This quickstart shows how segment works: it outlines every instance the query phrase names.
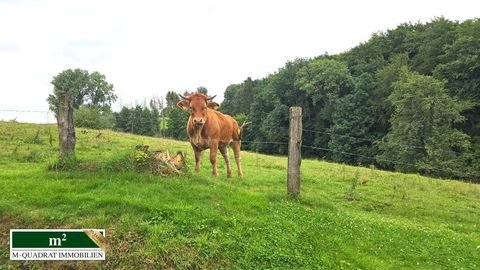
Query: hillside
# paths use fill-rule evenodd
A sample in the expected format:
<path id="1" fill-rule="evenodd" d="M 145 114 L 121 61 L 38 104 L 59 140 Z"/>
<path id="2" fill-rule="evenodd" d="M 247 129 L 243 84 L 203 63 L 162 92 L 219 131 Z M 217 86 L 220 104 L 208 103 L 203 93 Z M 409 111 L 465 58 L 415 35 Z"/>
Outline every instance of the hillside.
<path id="1" fill-rule="evenodd" d="M 223 160 L 219 162 L 219 178 L 211 177 L 209 160 L 204 160 L 200 175 L 193 172 L 181 177 L 164 178 L 131 171 L 131 155 L 136 144 L 147 144 L 154 149 L 167 149 L 171 152 L 185 151 L 190 169 L 194 160 L 189 144 L 183 142 L 119 133 L 109 131 L 77 130 L 77 155 L 80 166 L 69 171 L 47 170 L 55 163 L 58 146 L 57 132 L 55 125 L 41 125 L 0 122 L 0 253 L 0 269 L 19 268 L 22 264 L 9 261 L 8 232 L 13 228 L 105 228 L 111 245 L 106 262 L 32 262 L 30 269 L 61 268 L 68 266 L 83 269 L 161 269 L 376 269 L 474 269 L 480 267 L 480 186 L 458 181 L 434 179 L 411 174 L 402 174 L 325 162 L 316 160 L 304 160 L 302 164 L 302 190 L 299 199 L 289 199 L 286 195 L 286 157 L 272 156 L 243 151 L 244 181 L 234 177 L 227 180 Z"/>
<path id="2" fill-rule="evenodd" d="M 439 17 L 425 23 L 405 23 L 386 31 L 373 34 L 368 40 L 343 53 L 334 55 L 324 54 L 313 58 L 290 61 L 273 73 L 261 79 L 246 78 L 243 82 L 236 82 L 226 88 L 220 110 L 233 116 L 242 116 L 255 124 L 244 139 L 252 141 L 288 141 L 288 107 L 299 106 L 303 108 L 304 145 L 316 146 L 315 150 L 305 149 L 304 154 L 340 163 L 376 167 L 398 172 L 413 173 L 446 178 L 463 179 L 480 182 L 480 81 L 480 18 L 458 22 Z M 247 149 L 269 154 L 274 153 L 286 154 L 287 148 L 282 145 L 246 145 Z"/>

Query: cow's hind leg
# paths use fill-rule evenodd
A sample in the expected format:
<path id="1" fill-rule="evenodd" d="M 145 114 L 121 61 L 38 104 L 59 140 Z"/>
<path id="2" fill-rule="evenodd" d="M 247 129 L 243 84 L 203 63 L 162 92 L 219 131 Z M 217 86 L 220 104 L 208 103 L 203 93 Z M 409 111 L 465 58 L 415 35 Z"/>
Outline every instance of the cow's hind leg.
<path id="1" fill-rule="evenodd" d="M 243 178 L 243 173 L 241 165 L 241 159 L 240 154 L 241 142 L 239 141 L 234 141 L 233 143 L 232 141 L 232 146 L 234 153 L 235 160 L 237 165 L 238 172 L 238 176 L 241 178 Z"/>
<path id="2" fill-rule="evenodd" d="M 229 160 L 228 151 L 227 147 L 226 146 L 221 148 L 220 147 L 220 151 L 225 161 L 227 169 L 227 177 L 231 177 L 231 169 Z"/>

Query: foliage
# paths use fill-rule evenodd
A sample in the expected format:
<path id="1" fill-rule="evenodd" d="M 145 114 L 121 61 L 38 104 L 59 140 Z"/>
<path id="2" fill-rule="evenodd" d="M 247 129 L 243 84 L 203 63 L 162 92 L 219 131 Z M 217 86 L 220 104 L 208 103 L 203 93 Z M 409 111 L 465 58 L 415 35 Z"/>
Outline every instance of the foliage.
<path id="1" fill-rule="evenodd" d="M 56 157 L 57 147 L 47 144 L 25 143 L 39 132 L 39 141 L 48 141 L 48 129 L 56 130 L 55 125 L 42 125 L 0 122 L 0 223 L 1 228 L 89 228 L 106 228 L 110 243 L 110 250 L 106 261 L 70 262 L 52 262 L 31 261 L 27 264 L 32 269 L 299 269 L 477 269 L 480 235 L 478 221 L 479 185 L 457 181 L 441 180 L 410 174 L 391 173 L 371 168 L 362 168 L 308 159 L 302 161 L 302 194 L 297 200 L 287 199 L 285 183 L 287 158 L 242 151 L 242 162 L 246 178 L 242 181 L 237 178 L 227 178 L 223 161 L 219 161 L 219 177 L 212 178 L 210 162 L 202 162 L 201 172 L 165 179 L 146 173 L 133 172 L 134 146 L 148 144 L 153 149 L 167 149 L 172 153 L 178 150 L 187 150 L 187 164 L 194 164 L 191 146 L 184 142 L 113 132 L 108 130 L 96 131 L 78 132 L 77 155 L 79 169 L 50 171 L 45 169 Z M 0 235 L 0 265 L 7 269 L 22 268 L 24 262 L 8 261 L 8 230 L 1 230 Z M 32 162 L 14 158 L 35 148 L 46 155 L 43 160 Z"/>
<path id="2" fill-rule="evenodd" d="M 238 114 L 233 116 L 233 117 L 237 122 L 240 126 L 241 125 L 245 122 L 247 122 L 248 117 L 247 116 L 245 113 L 240 113 Z"/>
<path id="3" fill-rule="evenodd" d="M 232 84 L 226 88 L 221 110 L 233 116 L 244 112 L 252 123 L 243 137 L 249 141 L 272 143 L 268 144 L 251 143 L 244 144 L 244 148 L 267 153 L 286 154 L 288 122 L 288 107 L 300 105 L 303 109 L 303 145 L 317 148 L 304 147 L 301 152 L 305 156 L 326 159 L 350 164 L 371 165 L 383 168 L 404 170 L 432 175 L 476 179 L 480 176 L 478 172 L 480 141 L 480 57 L 480 20 L 467 20 L 460 23 L 440 17 L 426 23 L 406 23 L 388 31 L 376 33 L 367 41 L 346 52 L 335 55 L 321 55 L 312 59 L 299 59 L 288 62 L 274 73 L 260 80 L 247 79 L 241 83 Z M 442 117 L 440 111 L 433 113 L 423 109 L 400 120 L 400 112 L 404 107 L 392 93 L 408 86 L 417 89 L 416 97 L 427 102 L 426 93 L 435 94 L 438 104 L 449 106 Z M 420 143 L 422 151 L 412 151 L 416 155 L 397 156 L 409 151 L 395 148 L 392 138 L 399 132 L 398 126 L 392 126 L 399 121 L 417 125 L 418 131 L 427 132 L 420 136 L 401 136 L 401 145 L 416 145 L 421 137 L 426 140 Z M 432 117 L 451 122 L 443 124 L 439 122 L 421 129 L 422 121 Z M 417 74 L 412 75 L 421 86 L 405 82 L 405 73 Z M 380 160 L 378 156 L 396 162 L 397 166 Z M 399 163 L 413 163 L 408 169 Z M 440 139 L 441 132 L 447 132 L 448 136 Z M 418 106 L 422 105 L 412 100 L 412 105 Z M 421 75 L 434 77 L 415 77 Z"/>
<path id="4" fill-rule="evenodd" d="M 168 120 L 166 132 L 167 137 L 173 138 L 181 140 L 185 140 L 188 139 L 187 132 L 186 134 L 186 129 L 187 121 L 189 116 L 188 112 L 182 109 L 174 107 L 169 110 L 168 109 L 167 116 L 166 114 Z"/>
<path id="5" fill-rule="evenodd" d="M 115 129 L 120 131 L 149 136 L 154 136 L 159 134 L 160 130 L 160 114 L 158 110 L 155 106 L 146 107 L 142 107 L 138 105 L 133 108 L 123 107 L 120 112 L 114 113 L 116 121 Z"/>
<path id="6" fill-rule="evenodd" d="M 251 105 L 254 101 L 254 97 L 256 93 L 257 82 L 248 77 L 243 83 L 228 86 L 224 94 L 224 100 L 220 109 L 223 112 L 232 115 L 236 115 L 241 113 L 248 114 Z"/>
<path id="7" fill-rule="evenodd" d="M 179 101 L 180 101 L 180 98 L 176 92 L 172 91 L 168 91 L 166 95 L 166 100 L 167 106 L 165 107 L 170 108 L 174 108 Z"/>
<path id="8" fill-rule="evenodd" d="M 89 73 L 88 71 L 79 69 L 71 70 L 73 69 L 67 69 L 55 76 L 51 82 L 54 86 L 53 94 L 50 94 L 47 100 L 51 111 L 58 115 L 58 110 L 59 102 L 58 98 L 62 93 L 69 92 L 73 94 L 73 107 L 77 110 L 80 106 L 88 104 L 96 106 L 101 109 L 109 110 L 111 103 L 116 100 L 116 96 L 114 93 L 113 85 L 107 82 L 105 76 L 97 72 Z"/>
<path id="9" fill-rule="evenodd" d="M 463 176 L 462 171 L 466 166 L 466 159 L 469 147 L 469 139 L 467 135 L 454 128 L 454 124 L 462 122 L 464 118 L 461 114 L 461 109 L 452 97 L 448 96 L 444 88 L 444 83 L 429 76 L 422 75 L 405 69 L 399 81 L 395 82 L 393 86 L 394 90 L 389 98 L 394 108 L 394 112 L 391 119 L 391 130 L 384 138 L 381 148 L 383 152 L 379 160 L 396 160 L 395 167 L 402 171 L 412 172 L 416 170 L 429 174 L 434 174 L 446 177 Z"/>
<path id="10" fill-rule="evenodd" d="M 442 63 L 436 66 L 433 72 L 435 77 L 447 81 L 446 88 L 450 95 L 460 100 L 475 105 L 462 113 L 467 118 L 461 128 L 472 137 L 480 137 L 480 90 L 480 52 L 480 18 L 473 20 L 468 20 L 456 27 L 455 32 L 457 37 L 453 43 L 447 47 L 448 49 L 441 57 Z"/>
<path id="11" fill-rule="evenodd" d="M 326 59 L 318 59 L 309 63 L 297 73 L 297 78 L 296 83 L 301 91 L 305 91 L 311 98 L 314 104 L 323 107 L 330 105 L 330 99 L 343 96 L 348 93 L 353 89 L 354 81 L 347 66 L 343 63 L 334 60 Z"/>
<path id="12" fill-rule="evenodd" d="M 208 95 L 208 89 L 206 87 L 200 86 L 199 88 L 198 86 L 196 92 L 201 93 L 207 95 Z"/>
<path id="13" fill-rule="evenodd" d="M 337 97 L 332 100 L 332 104 L 335 109 L 332 115 L 332 124 L 328 131 L 329 138 L 328 147 L 333 150 L 331 159 L 338 162 L 343 162 L 351 164 L 361 164 L 366 165 L 374 163 L 374 160 L 360 156 L 347 155 L 343 153 L 358 153 L 360 152 L 368 156 L 372 155 L 365 149 L 372 149 L 372 140 L 363 139 L 369 137 L 374 126 L 373 109 L 371 102 L 373 78 L 372 74 L 364 73 L 356 79 L 354 91 L 342 97 Z"/>
<path id="14" fill-rule="evenodd" d="M 82 106 L 74 111 L 74 125 L 78 127 L 88 128 L 95 129 L 113 129 L 115 126 L 115 117 L 113 113 L 106 110 L 102 110 L 96 106 Z"/>

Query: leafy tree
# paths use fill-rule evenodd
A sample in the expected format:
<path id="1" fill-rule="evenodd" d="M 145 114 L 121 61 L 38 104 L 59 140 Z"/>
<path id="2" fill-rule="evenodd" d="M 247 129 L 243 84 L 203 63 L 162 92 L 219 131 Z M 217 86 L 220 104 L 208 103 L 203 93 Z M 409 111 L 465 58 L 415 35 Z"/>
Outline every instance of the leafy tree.
<path id="1" fill-rule="evenodd" d="M 423 31 L 415 35 L 415 39 L 419 40 L 416 54 L 411 58 L 411 65 L 412 69 L 424 75 L 432 75 L 432 73 L 438 64 L 441 64 L 444 59 L 443 56 L 448 47 L 456 40 L 456 34 L 455 30 L 458 24 L 441 17 L 439 17 L 430 22 L 423 25 Z"/>
<path id="2" fill-rule="evenodd" d="M 373 139 L 368 139 L 371 135 L 371 130 L 374 125 L 374 117 L 372 111 L 371 97 L 372 93 L 373 78 L 372 74 L 364 73 L 356 79 L 353 92 L 342 97 L 332 100 L 335 109 L 332 115 L 332 125 L 328 133 L 331 138 L 327 145 L 332 151 L 332 158 L 334 161 L 354 164 L 360 163 L 366 165 L 371 164 L 375 161 L 367 157 L 376 155 L 372 146 Z M 352 153 L 353 155 L 346 153 Z"/>
<path id="3" fill-rule="evenodd" d="M 160 117 L 159 112 L 155 107 L 143 107 L 138 105 L 133 108 L 123 107 L 120 112 L 114 114 L 116 119 L 116 129 L 121 131 L 126 132 L 148 136 L 154 136 L 159 134 Z"/>
<path id="4" fill-rule="evenodd" d="M 90 105 L 106 111 L 110 110 L 110 105 L 116 98 L 113 89 L 113 85 L 108 83 L 105 79 L 105 76 L 97 72 L 90 73 L 87 71 L 79 69 L 69 69 L 63 71 L 53 78 L 52 84 L 54 85 L 53 93 L 49 95 L 47 99 L 50 109 L 55 113 L 59 133 L 60 157 L 62 162 L 75 157 L 75 148 L 76 140 L 73 115 L 74 109 L 78 109 L 81 105 Z M 62 105 L 60 104 L 62 96 L 66 98 L 62 100 Z"/>
<path id="5" fill-rule="evenodd" d="M 72 70 L 71 68 L 62 72 L 53 78 L 52 84 L 54 85 L 54 89 L 53 94 L 50 94 L 47 100 L 50 106 L 50 110 L 54 112 L 56 116 L 58 115 L 59 95 L 68 92 L 72 94 L 73 98 L 73 108 L 78 109 L 80 106 L 89 104 L 97 106 L 100 110 L 109 110 L 111 103 L 116 100 L 116 95 L 114 94 L 113 85 L 107 82 L 105 76 L 97 72 L 89 73 L 88 71 L 79 69 Z"/>
<path id="6" fill-rule="evenodd" d="M 240 88 L 240 84 L 232 84 L 227 87 L 224 93 L 224 99 L 221 104 L 220 109 L 223 112 L 230 115 L 235 115 L 239 113 L 238 106 L 236 100 L 237 93 L 238 93 Z"/>
<path id="7" fill-rule="evenodd" d="M 480 137 L 480 45 L 480 19 L 468 20 L 458 27 L 456 32 L 458 37 L 452 45 L 447 47 L 447 51 L 442 57 L 444 63 L 437 65 L 434 71 L 434 77 L 447 80 L 446 88 L 451 96 L 455 97 L 461 101 L 471 103 L 473 106 L 469 109 L 464 111 L 464 115 L 467 119 L 463 126 L 463 130 L 467 132 L 473 136 Z"/>
<path id="8" fill-rule="evenodd" d="M 242 125 L 242 123 L 247 122 L 247 115 L 244 113 L 240 113 L 233 116 L 233 117 L 237 122 L 240 125 Z"/>
<path id="9" fill-rule="evenodd" d="M 235 98 L 235 99 L 237 106 L 237 112 L 235 113 L 248 113 L 250 109 L 250 107 L 254 99 L 255 91 L 255 81 L 253 81 L 249 76 L 241 85 L 241 86 Z"/>
<path id="10" fill-rule="evenodd" d="M 390 123 L 389 121 L 393 111 L 392 104 L 388 98 L 391 94 L 393 90 L 393 83 L 398 81 L 404 69 L 408 67 L 408 55 L 404 53 L 395 55 L 392 57 L 389 64 L 375 73 L 375 80 L 376 85 L 371 87 L 374 89 L 374 94 L 371 96 L 373 108 L 373 114 L 376 119 L 376 128 L 374 132 L 377 135 L 381 137 L 387 133 L 390 127 Z"/>
<path id="11" fill-rule="evenodd" d="M 201 86 L 197 88 L 197 92 L 200 93 L 207 95 L 208 95 L 208 89 L 205 87 Z"/>
<path id="12" fill-rule="evenodd" d="M 318 59 L 309 63 L 298 71 L 295 86 L 306 94 L 311 99 L 314 109 L 311 124 L 306 126 L 310 126 L 315 130 L 325 130 L 331 127 L 332 123 L 332 115 L 335 110 L 335 103 L 334 101 L 350 93 L 354 87 L 354 80 L 345 64 L 331 59 Z M 325 133 L 319 132 L 314 134 L 313 141 L 313 145 L 324 148 L 328 148 L 328 143 L 330 136 Z M 319 153 L 328 157 L 332 154 L 328 151 Z"/>
<path id="13" fill-rule="evenodd" d="M 256 91 L 256 82 L 249 77 L 241 84 L 236 84 L 228 86 L 224 94 L 224 100 L 220 109 L 223 112 L 231 115 L 235 115 L 241 113 L 249 114 L 251 104 L 254 100 L 254 98 Z"/>
<path id="14" fill-rule="evenodd" d="M 383 152 L 378 158 L 379 162 L 388 164 L 390 159 L 396 161 L 393 165 L 399 170 L 407 172 L 413 172 L 417 170 L 432 175 L 450 177 L 454 176 L 461 177 L 460 173 L 466 165 L 465 155 L 461 154 L 469 149 L 469 139 L 467 135 L 454 128 L 454 124 L 461 122 L 465 119 L 461 115 L 461 107 L 447 93 L 444 88 L 444 82 L 437 80 L 432 77 L 409 71 L 405 68 L 399 81 L 394 83 L 394 89 L 389 99 L 395 109 L 391 119 L 391 129 L 380 146 Z"/>
<path id="15" fill-rule="evenodd" d="M 168 111 L 167 118 L 168 116 L 167 132 L 167 136 L 173 138 L 183 140 L 189 139 L 188 138 L 186 131 L 186 124 L 189 116 L 188 112 L 179 108 L 172 108 L 172 109 Z"/>
<path id="16" fill-rule="evenodd" d="M 166 95 L 166 98 L 167 108 L 172 108 L 176 107 L 176 105 L 180 100 L 180 98 L 176 92 L 172 91 L 168 91 Z"/>
<path id="17" fill-rule="evenodd" d="M 125 132 L 132 132 L 132 123 L 133 119 L 132 115 L 132 110 L 127 107 L 122 107 L 121 111 L 117 113 L 114 114 L 116 119 L 116 129 Z"/>
<path id="18" fill-rule="evenodd" d="M 282 142 L 286 142 L 288 139 L 288 107 L 284 105 L 279 101 L 278 97 L 273 94 L 271 84 L 262 89 L 262 91 L 258 93 L 252 105 L 248 118 L 253 124 L 249 128 L 244 139 L 250 141 L 263 142 L 261 141 Z M 284 145 L 256 143 L 252 143 L 246 146 L 253 150 L 269 153 L 285 154 L 288 148 Z"/>
<path id="19" fill-rule="evenodd" d="M 358 76 L 364 73 L 374 73 L 378 70 L 382 68 L 386 64 L 388 57 L 391 52 L 389 47 L 388 42 L 382 34 L 378 33 L 372 36 L 368 42 L 359 45 L 346 53 L 339 55 L 336 59 L 337 61 L 341 61 L 346 63 L 353 76 Z"/>
<path id="20" fill-rule="evenodd" d="M 334 60 L 326 59 L 319 59 L 309 63 L 299 71 L 296 83 L 300 90 L 307 92 L 312 99 L 315 105 L 326 105 L 330 96 L 342 96 L 349 93 L 353 89 L 354 81 L 347 66 L 343 63 Z"/>

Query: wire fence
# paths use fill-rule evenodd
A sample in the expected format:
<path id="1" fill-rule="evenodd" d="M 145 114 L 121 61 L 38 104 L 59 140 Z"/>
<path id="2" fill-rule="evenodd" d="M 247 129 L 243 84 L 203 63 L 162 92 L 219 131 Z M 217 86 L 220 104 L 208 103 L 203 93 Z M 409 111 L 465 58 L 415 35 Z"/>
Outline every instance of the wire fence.
<path id="1" fill-rule="evenodd" d="M 6 121 L 23 122 L 27 123 L 48 124 L 52 124 L 56 123 L 55 117 L 53 113 L 49 111 L 31 110 L 26 110 L 4 109 L 0 109 L 0 121 Z"/>
<path id="2" fill-rule="evenodd" d="M 7 121 L 29 122 L 28 118 L 22 117 L 26 114 L 35 114 L 37 116 L 29 119 L 35 119 L 34 123 L 51 124 L 56 123 L 55 117 L 53 113 L 48 111 L 28 110 L 0 109 L 0 120 Z M 415 171 L 418 165 L 413 163 L 405 162 L 398 160 L 388 159 L 377 156 L 371 156 L 360 153 L 351 152 L 328 148 L 315 145 L 301 145 L 302 150 L 303 149 L 322 151 L 319 155 L 325 152 L 333 153 L 351 157 L 360 157 L 366 159 L 371 160 L 371 164 L 380 163 L 387 163 L 395 165 L 407 166 L 411 168 Z M 323 130 L 302 129 L 303 132 L 328 135 L 328 136 L 333 137 L 346 138 L 356 140 L 356 142 L 367 142 L 373 145 L 378 139 L 347 135 L 345 134 L 337 134 L 332 132 L 327 128 L 321 129 Z M 288 146 L 288 137 L 285 141 L 268 141 L 246 140 L 242 140 L 241 143 L 251 145 L 251 150 L 258 154 L 259 152 L 257 145 L 279 145 Z M 439 167 L 435 167 L 433 170 L 449 174 L 454 173 L 461 178 L 466 178 L 467 174 L 463 171 Z M 148 120 L 152 118 L 133 117 L 125 120 L 136 121 Z M 410 149 L 424 149 L 423 147 L 419 146 L 406 145 L 403 147 Z M 248 127 L 262 127 L 258 125 L 252 124 Z M 231 140 L 227 141 L 219 141 L 222 143 L 230 143 Z M 288 127 L 282 126 L 278 127 L 288 130 Z M 323 159 L 325 156 L 317 156 Z M 175 138 L 163 137 L 166 138 L 173 139 Z M 182 140 L 188 142 L 190 140 Z M 21 121 L 25 119 L 28 121 Z"/>
<path id="3" fill-rule="evenodd" d="M 380 140 L 379 138 L 376 139 L 372 138 L 367 138 L 342 134 L 336 134 L 332 132 L 307 129 L 303 129 L 303 131 L 308 132 L 327 135 L 334 137 L 347 138 L 357 140 L 356 143 L 361 142 L 369 142 L 372 144 L 374 144 Z M 412 145 L 403 145 L 403 147 L 411 149 L 424 149 L 424 147 Z M 325 128 L 325 130 L 328 130 L 328 128 Z"/>

